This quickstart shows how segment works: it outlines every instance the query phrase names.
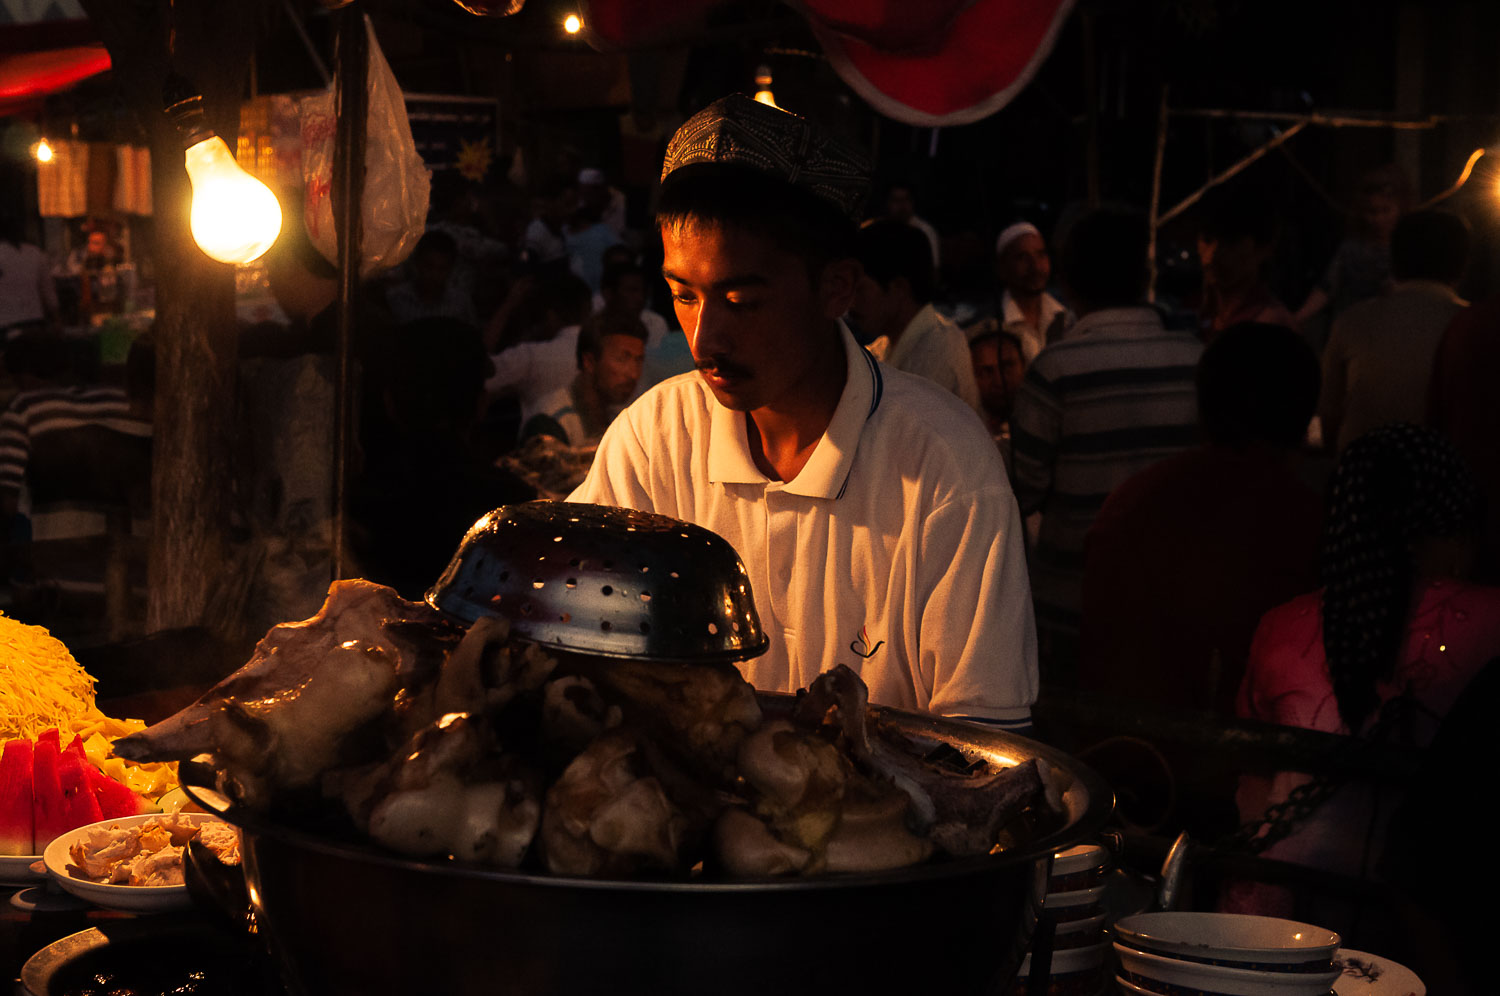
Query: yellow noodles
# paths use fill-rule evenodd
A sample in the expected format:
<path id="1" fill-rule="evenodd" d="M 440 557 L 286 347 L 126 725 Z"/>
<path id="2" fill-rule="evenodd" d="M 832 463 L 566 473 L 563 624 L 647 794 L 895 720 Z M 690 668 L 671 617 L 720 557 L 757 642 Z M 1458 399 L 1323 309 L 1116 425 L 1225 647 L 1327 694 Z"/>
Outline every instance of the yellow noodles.
<path id="1" fill-rule="evenodd" d="M 95 706 L 94 679 L 75 661 L 64 644 L 42 627 L 23 624 L 0 614 L 0 743 L 9 738 L 36 739 L 45 729 L 57 727 L 64 747 L 76 736 L 83 737 L 85 753 L 105 774 L 129 787 L 132 791 L 153 801 L 177 786 L 176 765 L 167 763 L 138 764 L 111 756 L 111 741 L 146 728 L 144 721 L 108 717 Z"/>

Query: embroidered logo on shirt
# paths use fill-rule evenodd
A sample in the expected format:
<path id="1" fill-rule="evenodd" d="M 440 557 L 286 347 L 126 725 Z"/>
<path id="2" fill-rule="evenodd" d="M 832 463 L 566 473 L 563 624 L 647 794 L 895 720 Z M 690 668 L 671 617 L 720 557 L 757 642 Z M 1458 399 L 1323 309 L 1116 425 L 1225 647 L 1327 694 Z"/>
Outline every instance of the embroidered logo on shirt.
<path id="1" fill-rule="evenodd" d="M 867 628 L 862 626 L 854 641 L 850 645 L 851 652 L 864 659 L 869 659 L 878 651 L 885 641 L 881 640 L 871 646 Z"/>

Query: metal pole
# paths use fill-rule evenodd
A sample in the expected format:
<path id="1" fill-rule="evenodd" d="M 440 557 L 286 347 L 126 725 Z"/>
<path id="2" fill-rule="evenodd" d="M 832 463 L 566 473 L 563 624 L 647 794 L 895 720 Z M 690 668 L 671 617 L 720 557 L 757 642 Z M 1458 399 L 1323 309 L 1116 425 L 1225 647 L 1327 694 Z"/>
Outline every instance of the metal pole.
<path id="1" fill-rule="evenodd" d="M 335 422 L 333 575 L 336 580 L 345 576 L 348 567 L 347 520 L 350 467 L 356 429 L 354 406 L 353 348 L 356 323 L 354 311 L 359 278 L 362 210 L 365 163 L 368 51 L 365 19 L 357 4 L 350 4 L 335 12 L 337 36 L 335 55 L 335 103 L 336 123 L 332 199 L 336 231 L 339 280 L 336 314 L 338 345 Z"/>
<path id="2" fill-rule="evenodd" d="M 1156 302 L 1157 262 L 1157 236 L 1160 222 L 1159 218 L 1162 174 L 1169 121 L 1168 87 L 1164 84 L 1161 91 L 1148 223 L 1148 279 L 1147 298 L 1149 302 Z"/>

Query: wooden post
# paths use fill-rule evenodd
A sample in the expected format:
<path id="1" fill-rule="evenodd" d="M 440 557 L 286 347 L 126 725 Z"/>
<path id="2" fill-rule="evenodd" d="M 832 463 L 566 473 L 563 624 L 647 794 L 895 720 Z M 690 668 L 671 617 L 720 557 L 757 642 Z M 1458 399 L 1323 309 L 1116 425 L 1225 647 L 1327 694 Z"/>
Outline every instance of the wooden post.
<path id="1" fill-rule="evenodd" d="M 238 132 L 239 110 L 258 26 L 263 22 L 264 0 L 223 3 L 216 0 L 81 0 L 107 49 L 126 103 L 134 111 L 150 141 L 154 222 L 156 376 L 152 484 L 152 539 L 149 560 L 148 632 L 198 624 L 221 575 L 228 542 L 237 351 L 233 268 L 211 260 L 198 249 L 189 231 L 190 186 L 185 172 L 182 140 L 163 112 L 163 82 L 172 69 L 201 89 L 206 120 L 233 147 Z"/>
<path id="2" fill-rule="evenodd" d="M 337 11 L 336 88 L 335 96 L 336 122 L 332 203 L 336 227 L 339 280 L 336 316 L 338 339 L 338 363 L 335 416 L 333 578 L 344 578 L 349 565 L 347 512 L 351 460 L 357 427 L 354 409 L 355 394 L 353 356 L 356 329 L 355 304 L 360 273 L 367 106 L 368 44 L 364 13 L 353 3 Z"/>

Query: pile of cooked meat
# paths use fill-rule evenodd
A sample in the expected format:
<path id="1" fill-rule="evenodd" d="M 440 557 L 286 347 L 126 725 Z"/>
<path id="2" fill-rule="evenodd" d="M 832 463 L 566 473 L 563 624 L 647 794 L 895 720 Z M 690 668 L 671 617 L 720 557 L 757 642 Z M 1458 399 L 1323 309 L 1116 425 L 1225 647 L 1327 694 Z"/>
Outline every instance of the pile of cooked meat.
<path id="1" fill-rule="evenodd" d="M 1056 808 L 1037 761 L 967 772 L 931 762 L 868 707 L 864 682 L 842 665 L 822 675 L 786 709 L 768 711 L 732 665 L 619 660 L 551 653 L 508 636 L 505 622 L 483 618 L 467 628 L 369 581 L 341 581 L 313 618 L 272 628 L 247 664 L 175 716 L 115 743 L 116 754 L 139 762 L 213 755 L 221 791 L 241 806 L 284 815 L 336 809 L 361 834 L 397 852 L 509 868 L 545 868 L 556 874 L 609 877 L 706 875 L 733 878 L 884 870 L 920 862 L 937 853 L 966 857 L 991 851 L 1021 814 Z"/>

